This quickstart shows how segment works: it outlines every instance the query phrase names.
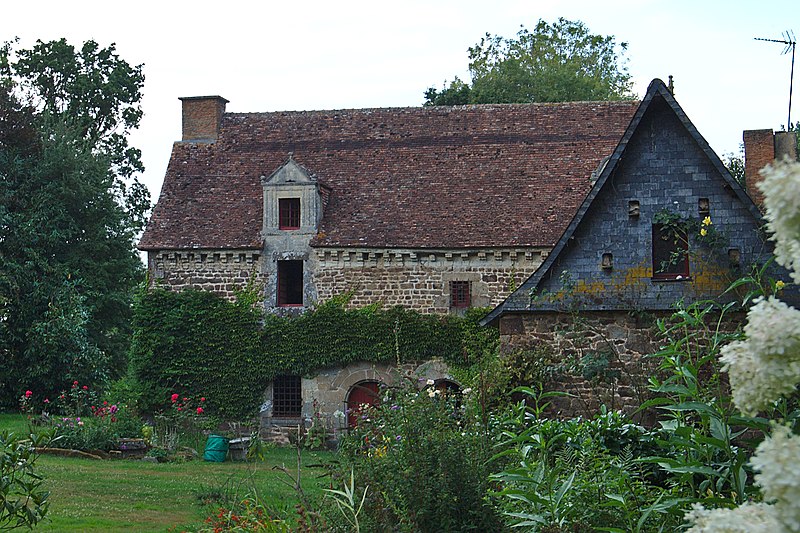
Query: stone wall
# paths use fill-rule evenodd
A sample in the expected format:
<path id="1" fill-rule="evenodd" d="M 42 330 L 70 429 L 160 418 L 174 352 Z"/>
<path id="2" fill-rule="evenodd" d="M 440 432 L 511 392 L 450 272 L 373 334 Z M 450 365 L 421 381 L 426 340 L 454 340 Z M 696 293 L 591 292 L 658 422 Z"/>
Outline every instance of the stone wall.
<path id="1" fill-rule="evenodd" d="M 540 356 L 545 345 L 552 365 L 585 359 L 589 364 L 564 372 L 570 365 L 561 365 L 555 377 L 545 385 L 545 390 L 554 390 L 569 393 L 570 397 L 554 399 L 552 413 L 561 417 L 590 416 L 597 413 L 601 405 L 630 414 L 647 424 L 654 423 L 657 412 L 636 413 L 641 404 L 651 397 L 648 384 L 650 377 L 667 378 L 659 375 L 660 359 L 646 357 L 658 352 L 666 342 L 658 330 L 657 319 L 671 317 L 669 311 L 650 314 L 635 314 L 617 311 L 581 312 L 576 314 L 545 312 L 506 314 L 499 321 L 501 354 L 507 358 L 515 354 L 530 357 Z M 744 321 L 743 313 L 730 313 L 717 325 L 717 318 L 707 317 L 707 323 L 714 325 L 707 333 L 696 329 L 694 342 L 708 342 L 703 338 L 718 326 L 720 331 L 734 332 Z M 606 363 L 604 374 L 587 380 L 592 373 L 591 363 Z M 700 372 L 701 380 L 711 369 L 706 366 Z"/>
<path id="2" fill-rule="evenodd" d="M 262 278 L 261 253 L 250 250 L 199 250 L 187 251 L 170 251 L 148 252 L 148 265 L 152 284 L 164 286 L 174 290 L 183 290 L 189 288 L 209 291 L 228 299 L 234 299 L 235 290 L 244 287 L 250 278 L 255 275 L 257 280 Z"/>
<path id="3" fill-rule="evenodd" d="M 516 351 L 542 353 L 535 349 L 544 345 L 552 348 L 553 364 L 580 361 L 584 356 L 595 357 L 594 362 L 607 363 L 604 375 L 619 375 L 618 379 L 602 379 L 601 375 L 593 379 L 587 379 L 576 371 L 572 373 L 558 373 L 558 377 L 546 385 L 547 390 L 556 390 L 568 393 L 573 396 L 554 399 L 554 413 L 560 416 L 591 416 L 602 405 L 631 414 L 648 398 L 647 380 L 654 370 L 655 362 L 644 359 L 645 355 L 656 352 L 659 346 L 654 317 L 640 318 L 621 312 L 598 312 L 575 315 L 563 313 L 534 313 L 505 315 L 500 321 L 501 353 L 507 356 Z"/>
<path id="4" fill-rule="evenodd" d="M 379 302 L 387 306 L 399 305 L 426 313 L 450 313 L 450 281 L 470 281 L 472 307 L 495 306 L 535 271 L 547 254 L 547 249 L 428 251 L 392 249 L 377 251 L 373 249 L 315 249 L 308 255 L 289 255 L 267 248 L 263 251 L 219 250 L 168 251 L 149 252 L 148 261 L 153 281 L 176 290 L 191 288 L 207 290 L 228 298 L 234 298 L 234 289 L 243 287 L 254 274 L 264 289 L 265 307 L 272 312 L 281 310 L 275 307 L 277 261 L 286 258 L 304 260 L 306 306 L 352 290 L 351 306 L 359 307 Z"/>
<path id="5" fill-rule="evenodd" d="M 422 389 L 429 378 L 435 381 L 444 380 L 457 383 L 444 362 L 437 360 L 432 360 L 419 364 L 407 364 L 399 366 L 387 364 L 362 362 L 343 366 L 338 366 L 319 370 L 315 375 L 303 377 L 301 381 L 302 397 L 303 401 L 301 418 L 293 421 L 284 419 L 277 420 L 272 418 L 272 387 L 269 383 L 266 388 L 265 399 L 260 415 L 262 428 L 268 428 L 273 425 L 299 424 L 308 426 L 316 413 L 321 415 L 327 428 L 335 437 L 347 429 L 346 404 L 350 392 L 357 384 L 367 381 L 376 381 L 388 386 L 399 386 L 404 379 L 410 379 Z"/>
<path id="6" fill-rule="evenodd" d="M 548 253 L 547 249 L 507 250 L 473 250 L 439 251 L 391 249 L 387 250 L 353 249 L 316 249 L 315 285 L 320 299 L 324 300 L 334 295 L 352 291 L 351 305 L 358 307 L 379 301 L 388 306 L 400 305 L 426 313 L 450 313 L 450 281 L 470 281 L 471 307 L 496 306 L 536 270 Z"/>

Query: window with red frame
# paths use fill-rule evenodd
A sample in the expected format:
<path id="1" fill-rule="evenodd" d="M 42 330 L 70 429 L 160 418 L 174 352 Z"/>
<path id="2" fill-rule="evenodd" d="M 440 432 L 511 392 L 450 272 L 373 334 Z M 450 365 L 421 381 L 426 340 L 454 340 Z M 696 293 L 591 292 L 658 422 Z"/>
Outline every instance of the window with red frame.
<path id="1" fill-rule="evenodd" d="M 653 224 L 652 233 L 653 280 L 670 280 L 689 279 L 688 237 L 685 230 L 661 224 Z"/>
<path id="2" fill-rule="evenodd" d="M 279 229 L 291 230 L 292 229 L 300 229 L 300 198 L 281 198 L 279 201 Z"/>
<path id="3" fill-rule="evenodd" d="M 450 281 L 450 304 L 451 308 L 465 308 L 469 307 L 471 302 L 470 287 L 470 281 Z"/>
<path id="4" fill-rule="evenodd" d="M 288 375 L 275 376 L 273 383 L 273 417 L 278 418 L 299 418 L 302 414 L 302 389 L 300 376 Z"/>
<path id="5" fill-rule="evenodd" d="M 287 260 L 285 261 L 278 261 L 277 284 L 277 305 L 281 307 L 303 306 L 303 260 Z"/>

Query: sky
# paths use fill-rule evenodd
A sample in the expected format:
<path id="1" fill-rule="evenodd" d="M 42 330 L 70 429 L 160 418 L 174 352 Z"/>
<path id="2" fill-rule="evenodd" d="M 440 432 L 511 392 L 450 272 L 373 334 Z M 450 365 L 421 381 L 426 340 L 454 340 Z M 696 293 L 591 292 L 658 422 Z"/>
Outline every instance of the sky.
<path id="1" fill-rule="evenodd" d="M 641 99 L 651 79 L 674 76 L 675 98 L 717 154 L 738 153 L 743 130 L 787 127 L 791 54 L 783 54 L 784 45 L 755 41 L 755 37 L 778 39 L 789 29 L 800 35 L 800 3 L 796 0 L 562 0 L 406 0 L 393 2 L 297 0 L 293 2 L 142 0 L 136 2 L 39 0 L 4 4 L 0 21 L 0 40 L 21 39 L 16 47 L 27 48 L 36 42 L 64 38 L 76 46 L 91 38 L 104 47 L 115 42 L 118 54 L 131 64 L 144 64 L 144 119 L 129 141 L 142 151 L 146 170 L 141 178 L 157 200 L 173 142 L 181 138 L 181 96 L 221 95 L 229 101 L 228 112 L 253 112 L 421 106 L 425 89 L 441 86 L 455 76 L 469 80 L 467 49 L 488 33 L 512 38 L 522 25 L 532 29 L 540 18 L 552 23 L 559 17 L 584 22 L 594 34 L 610 35 L 627 44 L 626 63 L 633 80 L 635 94 Z M 796 96 L 791 121 L 800 121 L 800 104 Z"/>

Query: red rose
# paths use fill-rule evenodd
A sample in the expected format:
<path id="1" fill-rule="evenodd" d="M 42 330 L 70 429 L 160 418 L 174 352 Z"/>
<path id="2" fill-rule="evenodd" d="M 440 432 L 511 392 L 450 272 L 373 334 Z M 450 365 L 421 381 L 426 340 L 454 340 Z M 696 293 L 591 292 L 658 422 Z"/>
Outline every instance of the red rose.
<path id="1" fill-rule="evenodd" d="M 31 390 L 26 390 L 25 395 L 26 398 L 30 398 L 32 395 L 33 394 Z"/>
<path id="2" fill-rule="evenodd" d="M 202 402 L 206 401 L 205 400 L 205 397 L 201 397 L 200 400 Z"/>
<path id="3" fill-rule="evenodd" d="M 182 409 L 183 408 L 179 407 L 178 406 L 177 411 L 181 411 Z"/>
<path id="4" fill-rule="evenodd" d="M 81 388 L 84 390 L 88 390 L 88 386 L 86 385 L 85 385 Z"/>
<path id="5" fill-rule="evenodd" d="M 197 410 L 197 414 L 202 414 L 204 411 L 202 407 L 197 407 L 196 412 Z"/>
<path id="6" fill-rule="evenodd" d="M 174 403 L 178 400 L 179 396 L 178 394 L 174 394 L 171 396 L 171 400 L 173 404 Z"/>

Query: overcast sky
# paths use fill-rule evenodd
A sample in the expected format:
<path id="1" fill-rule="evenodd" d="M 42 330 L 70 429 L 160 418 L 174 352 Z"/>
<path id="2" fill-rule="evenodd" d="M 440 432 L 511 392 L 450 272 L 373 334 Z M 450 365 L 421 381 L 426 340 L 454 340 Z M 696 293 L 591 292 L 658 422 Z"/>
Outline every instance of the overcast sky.
<path id="1" fill-rule="evenodd" d="M 143 177 L 156 201 L 173 142 L 181 137 L 179 96 L 220 95 L 229 100 L 228 111 L 253 112 L 411 106 L 422 105 L 424 90 L 457 76 L 468 80 L 467 49 L 488 32 L 508 37 L 515 35 L 521 25 L 532 28 L 540 18 L 551 22 L 560 17 L 583 21 L 593 33 L 611 35 L 628 44 L 628 66 L 640 98 L 653 78 L 675 77 L 675 97 L 717 154 L 738 152 L 743 129 L 779 128 L 787 122 L 791 55 L 782 55 L 783 45 L 755 41 L 753 37 L 780 38 L 783 31 L 794 30 L 800 35 L 800 1 L 796 0 L 670 0 L 533 0 L 523 1 L 505 0 L 301 1 L 143 1 L 136 2 L 40 0 L 4 3 L 0 20 L 0 40 L 20 37 L 19 47 L 31 47 L 36 39 L 49 40 L 64 37 L 75 46 L 90 38 L 105 46 L 114 42 L 121 57 L 132 64 L 145 64 L 144 120 L 130 142 L 142 150 L 147 169 Z M 800 120 L 800 105 L 796 100 L 791 120 Z"/>

